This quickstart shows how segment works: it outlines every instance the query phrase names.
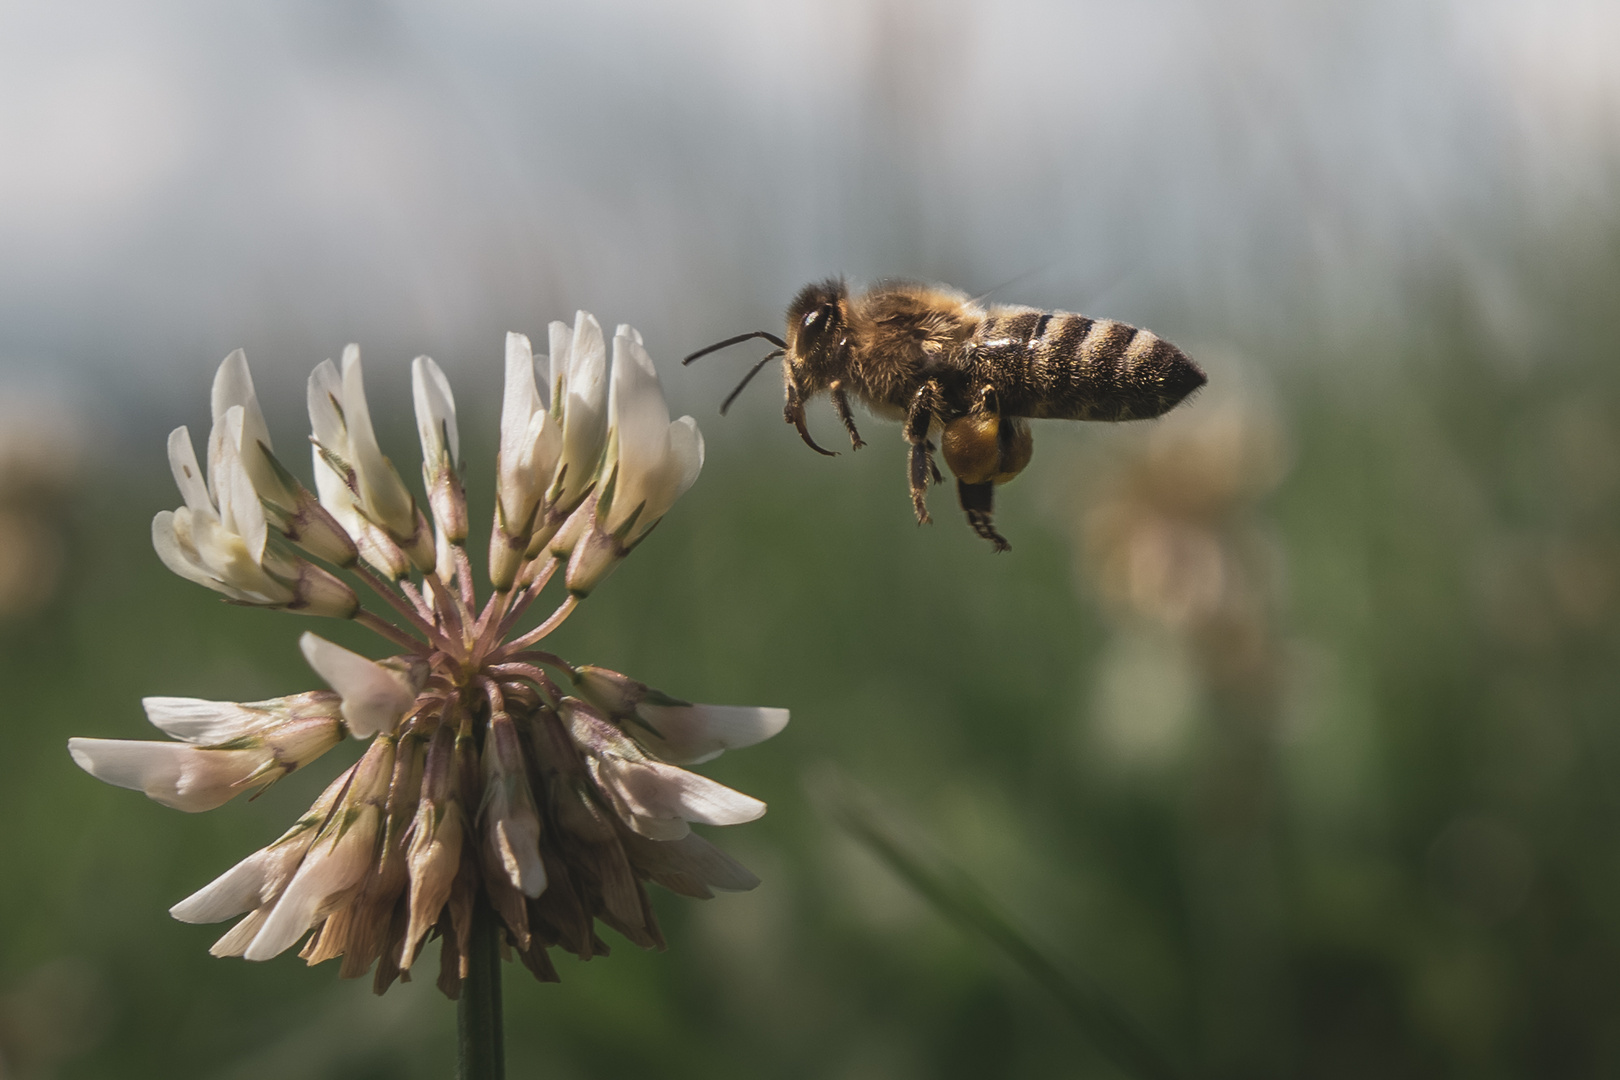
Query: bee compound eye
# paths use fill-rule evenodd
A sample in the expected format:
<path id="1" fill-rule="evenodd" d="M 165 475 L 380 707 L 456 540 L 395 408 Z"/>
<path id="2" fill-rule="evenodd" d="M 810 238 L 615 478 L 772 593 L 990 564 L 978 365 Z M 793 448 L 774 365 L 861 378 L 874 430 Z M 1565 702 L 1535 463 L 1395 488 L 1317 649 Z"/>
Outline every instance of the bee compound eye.
<path id="1" fill-rule="evenodd" d="M 823 308 L 816 308 L 806 314 L 803 318 L 801 324 L 803 328 L 808 329 L 812 328 L 821 321 L 825 312 Z"/>

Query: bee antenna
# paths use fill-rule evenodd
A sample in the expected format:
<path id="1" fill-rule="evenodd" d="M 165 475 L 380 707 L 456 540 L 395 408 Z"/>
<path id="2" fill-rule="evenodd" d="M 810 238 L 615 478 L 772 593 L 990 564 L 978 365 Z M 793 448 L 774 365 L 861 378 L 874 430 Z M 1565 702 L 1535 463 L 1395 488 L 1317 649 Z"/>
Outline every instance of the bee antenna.
<path id="1" fill-rule="evenodd" d="M 683 359 L 682 364 L 688 365 L 698 358 L 729 347 L 751 339 L 764 338 L 779 348 L 786 350 L 786 342 L 775 335 L 765 331 L 758 331 L 739 335 L 724 340 L 693 353 Z"/>
<path id="2" fill-rule="evenodd" d="M 720 411 L 721 415 L 725 415 L 729 407 L 742 391 L 767 363 L 774 359 L 785 355 L 785 348 L 778 348 L 767 355 L 754 365 L 734 390 L 726 397 L 721 406 Z"/>

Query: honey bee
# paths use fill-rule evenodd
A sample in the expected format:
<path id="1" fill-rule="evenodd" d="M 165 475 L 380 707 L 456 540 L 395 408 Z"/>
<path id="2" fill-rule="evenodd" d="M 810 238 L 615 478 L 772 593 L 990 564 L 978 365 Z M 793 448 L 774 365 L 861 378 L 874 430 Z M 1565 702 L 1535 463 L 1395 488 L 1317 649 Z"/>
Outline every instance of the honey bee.
<path id="1" fill-rule="evenodd" d="M 876 415 L 899 420 L 910 448 L 908 470 L 911 500 L 919 524 L 931 522 L 925 499 L 928 482 L 943 482 L 933 456 L 936 432 L 970 526 L 999 552 L 1011 548 L 993 525 L 993 490 L 1019 474 L 1031 461 L 1033 442 L 1028 419 L 1123 421 L 1159 417 L 1206 383 L 1205 373 L 1179 349 L 1151 333 L 1117 321 L 1011 305 L 984 306 L 951 287 L 887 281 L 854 296 L 840 279 L 805 286 L 787 309 L 786 340 L 764 330 L 732 337 L 689 355 L 682 363 L 758 337 L 777 347 L 754 366 L 721 405 L 722 415 L 749 382 L 771 359 L 782 358 L 785 384 L 785 419 L 818 454 L 834 455 L 814 441 L 805 424 L 805 404 L 825 390 L 857 451 L 863 446 L 849 403 L 854 396 Z"/>

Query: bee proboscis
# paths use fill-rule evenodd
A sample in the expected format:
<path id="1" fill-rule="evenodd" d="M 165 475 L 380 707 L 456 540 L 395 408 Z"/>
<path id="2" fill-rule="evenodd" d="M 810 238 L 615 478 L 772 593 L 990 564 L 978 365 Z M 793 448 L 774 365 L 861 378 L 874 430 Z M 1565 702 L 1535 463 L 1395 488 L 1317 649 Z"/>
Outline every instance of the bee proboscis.
<path id="1" fill-rule="evenodd" d="M 833 455 L 814 441 L 805 424 L 805 404 L 826 391 L 856 450 L 865 445 L 855 425 L 849 399 L 856 398 L 875 414 L 899 420 L 909 448 L 909 491 L 918 523 L 928 523 L 926 485 L 943 480 L 933 459 L 935 433 L 957 483 L 959 502 L 975 532 L 1003 552 L 1011 547 L 993 526 L 993 488 L 1012 479 L 1030 463 L 1033 444 L 1028 419 L 1135 420 L 1161 416 L 1207 382 L 1203 371 L 1179 349 L 1149 332 L 1117 321 L 1011 305 L 984 305 L 948 286 L 886 281 L 855 295 L 841 279 L 805 286 L 787 309 L 786 339 L 764 331 L 738 335 L 689 355 L 683 363 L 750 339 L 763 338 L 777 347 L 750 370 L 720 407 L 723 414 L 750 380 L 772 359 L 782 358 L 786 394 L 785 419 L 818 454 Z"/>

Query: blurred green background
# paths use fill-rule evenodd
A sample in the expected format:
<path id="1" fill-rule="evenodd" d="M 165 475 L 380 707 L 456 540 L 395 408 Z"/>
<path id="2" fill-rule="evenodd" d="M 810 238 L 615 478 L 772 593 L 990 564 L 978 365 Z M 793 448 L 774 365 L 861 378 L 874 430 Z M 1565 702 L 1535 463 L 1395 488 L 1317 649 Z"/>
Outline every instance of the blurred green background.
<path id="1" fill-rule="evenodd" d="M 457 14 L 380 1 L 218 13 L 180 6 L 0 5 L 0 127 L 12 141 L 0 178 L 0 671 L 8 767 L 0 802 L 0 1077 L 439 1077 L 452 1070 L 454 1010 L 424 979 L 377 997 L 288 955 L 262 966 L 208 957 L 215 930 L 170 921 L 166 908 L 281 831 L 341 764 L 325 760 L 250 802 L 191 817 L 89 779 L 66 756 L 66 737 L 145 738 L 144 694 L 257 699 L 315 686 L 294 645 L 305 628 L 376 651 L 353 629 L 232 607 L 165 572 L 148 546 L 150 515 L 177 502 L 162 453 L 171 426 L 207 426 L 207 377 L 228 349 L 245 343 L 283 460 L 302 465 L 302 378 L 317 361 L 360 339 L 385 449 L 413 476 L 407 361 L 431 351 L 459 394 L 475 523 L 488 519 L 501 336 L 588 308 L 644 331 L 675 409 L 696 414 L 709 443 L 705 473 L 652 537 L 552 640 L 570 660 L 605 664 L 691 700 L 791 707 L 785 733 L 703 771 L 771 803 L 763 821 L 708 834 L 765 879 L 759 890 L 702 903 L 657 896 L 670 950 L 647 955 L 615 937 L 607 960 L 560 960 L 561 986 L 506 975 L 510 1076 L 1046 1077 L 1120 1075 L 1025 974 L 945 920 L 830 821 L 810 790 L 829 767 L 870 793 L 908 845 L 969 873 L 1057 963 L 1104 986 L 1189 1073 L 1213 1077 L 1607 1077 L 1620 1070 L 1620 161 L 1619 19 L 1600 4 L 1019 4 L 604 5 L 599 13 L 476 4 Z M 1005 299 L 1131 319 L 1180 344 L 1209 370 L 1210 388 L 1164 421 L 1108 428 L 1040 423 L 1034 464 L 997 501 L 1012 553 L 994 558 L 938 487 L 933 528 L 912 524 L 897 428 L 866 418 L 867 450 L 824 461 L 798 444 L 763 378 L 722 421 L 713 408 L 751 357 L 745 350 L 679 369 L 679 355 L 733 332 L 778 326 L 794 287 L 837 272 L 943 280 Z M 836 445 L 828 409 L 812 425 Z"/>

